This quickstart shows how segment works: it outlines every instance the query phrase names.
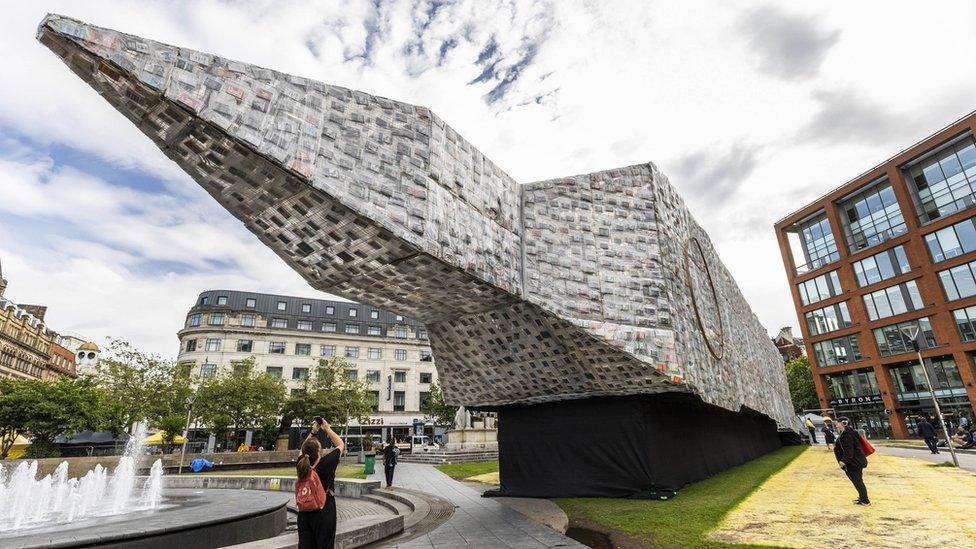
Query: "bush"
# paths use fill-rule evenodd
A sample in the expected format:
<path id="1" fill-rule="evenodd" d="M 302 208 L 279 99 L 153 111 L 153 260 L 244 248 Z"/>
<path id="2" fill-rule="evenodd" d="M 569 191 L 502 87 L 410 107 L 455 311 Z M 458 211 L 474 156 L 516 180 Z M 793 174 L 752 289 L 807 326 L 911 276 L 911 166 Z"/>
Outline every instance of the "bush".
<path id="1" fill-rule="evenodd" d="M 57 458 L 62 456 L 61 452 L 58 446 L 52 442 L 47 440 L 36 440 L 26 450 L 21 459 L 32 459 Z"/>

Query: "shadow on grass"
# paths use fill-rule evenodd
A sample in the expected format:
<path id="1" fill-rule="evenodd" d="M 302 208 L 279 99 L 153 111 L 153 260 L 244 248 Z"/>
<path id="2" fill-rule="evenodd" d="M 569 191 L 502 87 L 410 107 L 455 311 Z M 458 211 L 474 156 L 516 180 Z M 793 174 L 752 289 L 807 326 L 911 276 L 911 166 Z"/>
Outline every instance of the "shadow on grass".
<path id="1" fill-rule="evenodd" d="M 552 500 L 566 512 L 570 520 L 570 525 L 600 531 L 610 536 L 616 547 L 693 547 L 706 548 L 749 547 L 742 545 L 732 545 L 707 539 L 706 535 L 720 523 L 727 513 L 759 487 L 771 476 L 785 467 L 809 447 L 803 446 L 788 446 L 685 488 L 675 498 L 667 501 L 600 498 L 573 498 Z"/>

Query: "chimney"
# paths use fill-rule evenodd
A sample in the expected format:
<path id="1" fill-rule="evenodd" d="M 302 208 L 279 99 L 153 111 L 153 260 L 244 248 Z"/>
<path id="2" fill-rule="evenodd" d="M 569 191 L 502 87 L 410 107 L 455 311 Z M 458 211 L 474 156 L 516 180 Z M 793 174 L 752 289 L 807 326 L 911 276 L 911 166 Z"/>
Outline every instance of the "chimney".
<path id="1" fill-rule="evenodd" d="M 2 297 L 7 286 L 7 281 L 3 278 L 2 271 L 2 264 L 0 264 L 0 297 Z"/>
<path id="2" fill-rule="evenodd" d="M 791 342 L 795 339 L 793 335 L 791 326 L 782 327 L 778 338 L 784 338 Z"/>

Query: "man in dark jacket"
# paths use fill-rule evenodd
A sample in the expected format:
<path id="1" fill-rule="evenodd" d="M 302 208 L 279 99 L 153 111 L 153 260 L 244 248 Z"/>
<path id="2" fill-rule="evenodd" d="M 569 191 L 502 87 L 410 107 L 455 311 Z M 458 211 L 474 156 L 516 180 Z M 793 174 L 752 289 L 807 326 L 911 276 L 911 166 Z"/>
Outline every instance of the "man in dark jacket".
<path id="1" fill-rule="evenodd" d="M 867 460 L 861 445 L 860 436 L 854 428 L 849 426 L 849 419 L 842 418 L 836 423 L 840 433 L 837 439 L 834 449 L 835 456 L 841 468 L 846 474 L 858 492 L 858 499 L 853 501 L 857 505 L 869 505 L 870 503 L 865 485 L 863 481 L 863 470 L 867 465 Z"/>
<path id="2" fill-rule="evenodd" d="M 936 454 L 940 453 L 937 447 L 937 435 L 934 427 L 925 416 L 922 416 L 917 425 L 917 431 L 919 436 L 923 438 L 931 453 Z"/>

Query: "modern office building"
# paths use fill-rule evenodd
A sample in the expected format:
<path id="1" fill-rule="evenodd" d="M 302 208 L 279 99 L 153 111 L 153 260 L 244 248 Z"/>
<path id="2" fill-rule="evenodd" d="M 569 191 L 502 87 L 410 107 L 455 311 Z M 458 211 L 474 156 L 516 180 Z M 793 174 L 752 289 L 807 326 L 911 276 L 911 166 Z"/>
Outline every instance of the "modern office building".
<path id="1" fill-rule="evenodd" d="M 299 391 L 320 358 L 344 356 L 350 365 L 346 375 L 369 381 L 375 406 L 363 432 L 383 435 L 407 436 L 415 419 L 424 419 L 419 408 L 437 377 L 425 328 L 415 320 L 369 306 L 356 303 L 225 290 L 203 291 L 188 312 L 184 327 L 178 334 L 180 341 L 179 363 L 188 366 L 192 373 L 206 379 L 231 368 L 233 363 L 254 356 L 257 370 L 284 379 L 290 392 Z"/>
<path id="2" fill-rule="evenodd" d="M 919 414 L 933 411 L 932 396 L 907 334 L 917 328 L 917 341 L 936 395 L 953 425 L 960 414 L 973 416 L 976 344 L 976 206 L 976 113 L 971 113 L 775 223 L 775 227 L 802 330 L 812 364 L 821 406 L 852 418 L 872 436 L 912 437 Z"/>

